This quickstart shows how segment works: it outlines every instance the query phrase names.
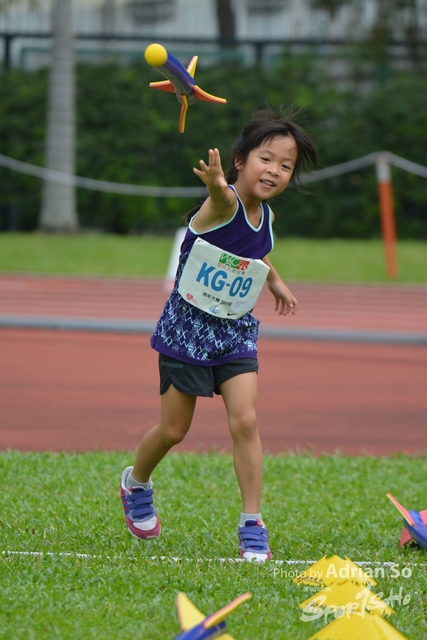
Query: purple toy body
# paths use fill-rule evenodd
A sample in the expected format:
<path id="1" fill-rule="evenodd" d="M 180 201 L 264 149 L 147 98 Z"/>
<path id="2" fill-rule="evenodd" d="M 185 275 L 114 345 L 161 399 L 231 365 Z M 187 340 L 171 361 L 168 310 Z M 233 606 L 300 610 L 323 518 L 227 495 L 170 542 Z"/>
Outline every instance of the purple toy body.
<path id="1" fill-rule="evenodd" d="M 402 531 L 399 544 L 403 546 L 413 540 L 422 548 L 427 550 L 427 509 L 419 512 L 414 510 L 408 511 L 389 493 L 387 495 L 404 518 L 404 527 Z"/>
<path id="2" fill-rule="evenodd" d="M 150 87 L 169 92 L 174 92 L 178 100 L 181 104 L 181 110 L 179 122 L 179 132 L 184 132 L 185 126 L 186 113 L 189 105 L 199 100 L 210 102 L 225 103 L 225 99 L 209 94 L 196 85 L 194 78 L 198 57 L 194 55 L 186 69 L 177 58 L 169 52 L 160 44 L 153 43 L 146 48 L 144 55 L 147 63 L 159 70 L 167 79 L 166 81 L 154 82 L 150 82 Z"/>
<path id="3" fill-rule="evenodd" d="M 214 639 L 233 640 L 226 630 L 226 625 L 225 618 L 233 611 L 244 602 L 251 598 L 251 594 L 248 592 L 241 595 L 220 610 L 213 614 L 206 616 L 197 609 L 183 592 L 179 592 L 176 601 L 181 630 L 180 634 L 174 640 L 203 640 Z"/>

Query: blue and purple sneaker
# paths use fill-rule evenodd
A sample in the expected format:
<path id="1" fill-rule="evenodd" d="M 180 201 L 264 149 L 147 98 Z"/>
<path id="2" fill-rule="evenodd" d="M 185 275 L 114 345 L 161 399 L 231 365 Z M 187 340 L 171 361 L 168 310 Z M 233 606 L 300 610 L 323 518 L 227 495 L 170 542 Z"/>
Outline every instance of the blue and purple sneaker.
<path id="1" fill-rule="evenodd" d="M 126 524 L 130 533 L 134 536 L 140 539 L 147 539 L 154 538 L 160 535 L 161 529 L 160 520 L 153 505 L 153 488 L 145 489 L 139 486 L 127 488 L 126 481 L 128 474 L 132 471 L 132 467 L 128 467 L 124 471 L 121 478 L 121 485 L 120 492 L 124 510 Z"/>
<path id="2" fill-rule="evenodd" d="M 238 526 L 239 548 L 241 557 L 248 561 L 263 562 L 271 558 L 271 553 L 268 542 L 268 532 L 262 520 L 246 520 L 245 526 Z"/>

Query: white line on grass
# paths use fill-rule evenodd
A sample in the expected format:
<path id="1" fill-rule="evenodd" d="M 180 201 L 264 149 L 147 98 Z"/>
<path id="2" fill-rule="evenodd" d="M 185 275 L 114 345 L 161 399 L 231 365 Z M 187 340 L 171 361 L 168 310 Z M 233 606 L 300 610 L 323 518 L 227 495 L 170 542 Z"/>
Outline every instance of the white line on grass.
<path id="1" fill-rule="evenodd" d="M 6 550 L 1 552 L 3 556 L 56 557 L 70 557 L 82 559 L 123 559 L 123 556 L 113 556 L 92 554 L 67 552 L 49 552 L 27 551 L 10 551 Z M 157 560 L 169 562 L 202 562 L 211 563 L 215 562 L 226 563 L 244 563 L 247 561 L 242 558 L 183 558 L 172 556 L 151 556 L 153 557 L 139 558 L 153 561 Z M 416 567 L 425 567 L 426 563 L 409 562 L 375 561 L 354 561 L 356 565 L 365 566 L 392 567 L 398 564 Z M 267 563 L 267 566 L 272 564 L 281 565 L 315 564 L 317 560 L 287 559 L 289 560 L 271 560 Z M 138 559 L 134 556 L 128 556 L 130 560 Z"/>

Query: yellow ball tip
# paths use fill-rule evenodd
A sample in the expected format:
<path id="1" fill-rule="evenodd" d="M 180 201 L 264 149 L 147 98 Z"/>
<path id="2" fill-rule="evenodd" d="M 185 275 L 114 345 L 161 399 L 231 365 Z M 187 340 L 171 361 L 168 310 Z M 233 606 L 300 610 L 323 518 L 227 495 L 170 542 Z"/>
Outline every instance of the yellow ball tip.
<path id="1" fill-rule="evenodd" d="M 166 62 L 168 57 L 167 50 L 162 45 L 154 43 L 149 45 L 145 50 L 144 55 L 146 62 L 151 66 L 155 67 L 159 67 L 163 66 Z"/>

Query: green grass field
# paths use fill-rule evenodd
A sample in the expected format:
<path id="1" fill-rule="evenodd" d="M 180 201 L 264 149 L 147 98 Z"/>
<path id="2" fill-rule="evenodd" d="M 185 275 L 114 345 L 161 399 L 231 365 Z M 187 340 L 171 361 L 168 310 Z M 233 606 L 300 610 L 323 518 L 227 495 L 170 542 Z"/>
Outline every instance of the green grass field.
<path id="1" fill-rule="evenodd" d="M 308 567 L 307 561 L 335 554 L 355 561 L 392 562 L 394 567 L 371 565 L 378 584 L 372 590 L 384 599 L 396 596 L 390 623 L 411 640 L 427 639 L 427 592 L 426 552 L 413 545 L 402 550 L 397 546 L 403 520 L 384 494 L 390 490 L 407 508 L 426 509 L 425 484 L 427 457 L 394 456 L 389 458 L 330 456 L 269 456 L 265 457 L 263 516 L 269 526 L 274 561 L 263 565 L 223 562 L 219 558 L 237 558 L 236 529 L 240 503 L 231 456 L 223 454 L 171 454 L 164 459 L 155 475 L 156 503 L 164 525 L 161 537 L 144 543 L 131 537 L 125 527 L 117 486 L 122 469 L 133 461 L 132 453 L 47 454 L 0 452 L 0 519 L 1 543 L 0 639 L 72 640 L 140 638 L 144 640 L 171 640 L 180 632 L 174 603 L 177 592 L 181 590 L 207 615 L 249 589 L 254 598 L 231 615 L 227 627 L 236 640 L 307 640 L 334 618 L 302 621 L 298 604 L 318 590 L 310 587 L 299 587 L 293 583 L 294 573 Z M 291 559 L 304 561 L 299 565 L 276 564 Z M 22 554 L 39 551 L 39 556 Z"/>
<path id="2" fill-rule="evenodd" d="M 23 272 L 115 276 L 162 277 L 166 274 L 173 241 L 172 237 L 94 235 L 61 236 L 24 233 L 2 233 L 0 237 L 0 272 Z M 384 249 L 381 240 L 315 240 L 291 238 L 277 240 L 271 256 L 274 265 L 285 280 L 331 281 L 342 282 L 390 282 L 385 271 Z M 399 274 L 395 282 L 418 283 L 427 283 L 427 242 L 418 241 L 400 241 L 397 246 L 397 255 Z"/>
<path id="3" fill-rule="evenodd" d="M 236 527 L 241 505 L 231 456 L 223 454 L 171 454 L 164 459 L 155 474 L 156 504 L 162 519 L 162 537 L 144 543 L 131 537 L 125 527 L 117 485 L 122 469 L 133 462 L 133 454 L 96 452 L 78 455 L 0 451 L 0 640 L 117 640 L 127 638 L 146 640 L 171 640 L 180 632 L 174 602 L 180 589 L 206 614 L 214 612 L 245 591 L 251 591 L 254 598 L 231 615 L 227 627 L 235 640 L 307 640 L 332 620 L 334 616 L 304 622 L 299 604 L 318 590 L 295 586 L 294 575 L 325 555 L 347 556 L 355 562 L 390 563 L 369 565 L 378 580 L 373 592 L 390 601 L 395 611 L 389 622 L 410 640 L 427 640 L 427 552 L 412 544 L 403 550 L 397 547 L 403 520 L 385 495 L 390 490 L 408 509 L 426 509 L 425 486 L 427 456 L 362 457 L 293 455 L 265 457 L 263 516 L 269 528 L 274 561 L 259 566 L 220 560 L 238 557 Z M 138 277 L 163 277 L 166 271 L 173 238 L 80 235 L 70 237 L 0 233 L 0 272 L 15 272 Z M 291 239 L 278 241 L 271 259 L 284 279 L 347 282 L 390 282 L 385 275 L 383 248 L 380 241 L 319 241 Z M 427 243 L 410 241 L 398 243 L 399 282 L 427 283 Z"/>

